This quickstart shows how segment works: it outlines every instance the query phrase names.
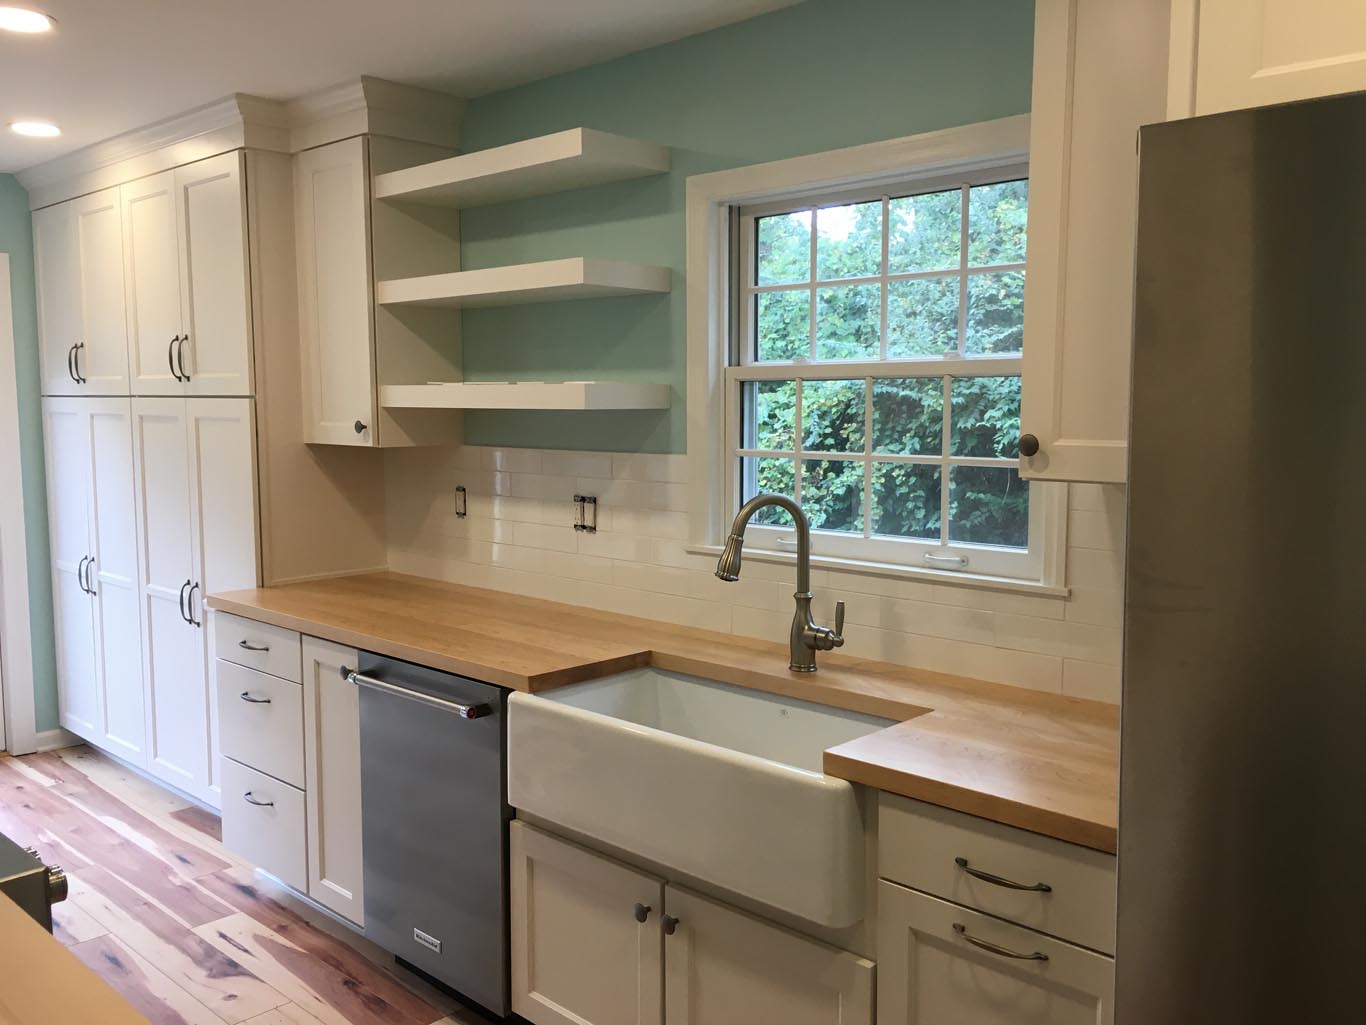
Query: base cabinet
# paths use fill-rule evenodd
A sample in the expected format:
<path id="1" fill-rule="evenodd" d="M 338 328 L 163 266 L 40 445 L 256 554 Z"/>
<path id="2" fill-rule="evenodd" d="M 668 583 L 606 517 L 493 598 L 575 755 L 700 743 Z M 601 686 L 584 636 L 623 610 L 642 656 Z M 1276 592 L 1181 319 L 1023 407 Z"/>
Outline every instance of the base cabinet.
<path id="1" fill-rule="evenodd" d="M 878 1024 L 884 1025 L 1109 1025 L 1112 1021 L 1113 959 L 883 880 L 879 884 L 878 979 Z"/>
<path id="2" fill-rule="evenodd" d="M 341 665 L 355 666 L 359 663 L 358 651 L 309 636 L 302 639 L 304 708 L 303 741 L 308 850 L 307 891 L 312 898 L 357 925 L 364 926 L 359 694 L 356 686 L 346 683 L 340 676 Z"/>
<path id="3" fill-rule="evenodd" d="M 511 824 L 512 962 L 513 1010 L 537 1025 L 780 1025 L 873 1025 L 874 963 L 801 936 L 519 822 Z"/>

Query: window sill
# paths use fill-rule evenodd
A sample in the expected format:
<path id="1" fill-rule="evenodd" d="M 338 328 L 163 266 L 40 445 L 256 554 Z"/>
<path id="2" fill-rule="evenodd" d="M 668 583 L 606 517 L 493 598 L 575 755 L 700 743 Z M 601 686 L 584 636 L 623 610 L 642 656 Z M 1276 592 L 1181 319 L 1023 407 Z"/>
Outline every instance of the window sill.
<path id="1" fill-rule="evenodd" d="M 897 564 L 866 561 L 829 556 L 811 555 L 810 564 L 814 568 L 866 575 L 913 580 L 943 585 L 1064 599 L 1070 595 L 1070 588 L 1036 581 L 972 574 Z M 796 553 L 745 547 L 744 559 L 762 562 L 796 565 Z M 722 545 L 684 545 L 688 553 L 720 557 Z"/>

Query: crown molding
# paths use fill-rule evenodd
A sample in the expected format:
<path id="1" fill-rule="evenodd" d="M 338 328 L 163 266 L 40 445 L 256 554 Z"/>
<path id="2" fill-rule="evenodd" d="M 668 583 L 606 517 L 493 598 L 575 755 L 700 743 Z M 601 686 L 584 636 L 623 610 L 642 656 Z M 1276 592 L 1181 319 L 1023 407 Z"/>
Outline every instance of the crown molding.
<path id="1" fill-rule="evenodd" d="M 361 134 L 381 134 L 455 149 L 458 144 L 465 100 L 449 95 L 365 76 L 291 101 L 280 101 L 241 93 L 91 145 L 19 172 L 16 177 L 29 194 L 30 209 L 37 209 L 235 149 L 248 148 L 290 153 Z"/>

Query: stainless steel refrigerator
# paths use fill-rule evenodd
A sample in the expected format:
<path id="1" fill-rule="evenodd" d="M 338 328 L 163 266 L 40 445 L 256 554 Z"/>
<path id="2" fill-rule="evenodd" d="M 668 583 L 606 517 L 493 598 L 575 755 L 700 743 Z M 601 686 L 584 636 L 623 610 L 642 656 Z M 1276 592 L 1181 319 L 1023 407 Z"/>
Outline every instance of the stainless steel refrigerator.
<path id="1" fill-rule="evenodd" d="M 1140 178 L 1122 727 L 1116 1025 L 1244 1025 L 1366 1021 L 1366 93 L 1145 127 L 1140 134 Z"/>

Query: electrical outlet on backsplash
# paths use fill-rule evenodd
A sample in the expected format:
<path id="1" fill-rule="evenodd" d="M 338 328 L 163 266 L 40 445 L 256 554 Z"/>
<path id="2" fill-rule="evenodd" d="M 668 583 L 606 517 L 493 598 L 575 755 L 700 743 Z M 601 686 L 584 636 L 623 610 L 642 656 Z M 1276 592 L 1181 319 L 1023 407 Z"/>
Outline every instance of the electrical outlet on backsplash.
<path id="1" fill-rule="evenodd" d="M 388 563 L 395 570 L 592 608 L 784 642 L 790 623 L 794 569 L 788 565 L 750 561 L 741 580 L 729 585 L 714 577 L 715 558 L 686 552 L 688 487 L 686 456 L 461 446 L 391 450 L 385 453 Z M 816 617 L 830 620 L 837 599 L 847 606 L 844 653 L 1033 689 L 1112 702 L 1119 701 L 1125 513 L 1123 485 L 1069 485 L 1066 599 L 827 569 L 813 569 Z M 597 496 L 597 532 L 576 531 L 575 493 Z M 456 517 L 450 496 L 456 483 L 466 487 L 466 516 Z"/>

